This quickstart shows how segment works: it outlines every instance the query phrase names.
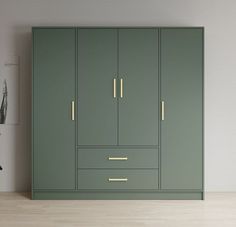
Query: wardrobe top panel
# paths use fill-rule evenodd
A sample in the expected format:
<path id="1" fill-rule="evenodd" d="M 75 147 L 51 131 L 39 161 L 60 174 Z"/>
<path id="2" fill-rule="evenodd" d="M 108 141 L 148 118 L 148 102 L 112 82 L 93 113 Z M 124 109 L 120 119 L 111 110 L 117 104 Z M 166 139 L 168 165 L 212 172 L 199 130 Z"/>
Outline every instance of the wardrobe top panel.
<path id="1" fill-rule="evenodd" d="M 182 29 L 204 29 L 204 27 L 202 26 L 181 26 L 162 26 L 33 26 L 32 29 L 40 29 L 40 28 L 44 29 L 49 28 L 47 29 L 58 28 L 77 28 L 81 29 L 85 28 L 89 28 L 93 29 L 94 28 L 98 29 L 99 28 L 103 29 L 105 28 L 109 29 L 110 27 L 111 29 L 118 28 L 116 29 L 123 28 L 121 29 L 128 28 L 130 29 L 135 28 L 133 29 L 142 28 L 142 29 L 149 28 L 165 28 Z"/>

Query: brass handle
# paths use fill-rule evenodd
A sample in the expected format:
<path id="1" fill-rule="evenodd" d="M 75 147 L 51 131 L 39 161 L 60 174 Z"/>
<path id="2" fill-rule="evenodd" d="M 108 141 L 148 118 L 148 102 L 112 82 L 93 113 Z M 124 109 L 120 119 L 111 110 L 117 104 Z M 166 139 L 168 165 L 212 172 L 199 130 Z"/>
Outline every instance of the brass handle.
<path id="1" fill-rule="evenodd" d="M 116 98 L 116 79 L 114 77 L 113 82 L 113 97 Z"/>
<path id="2" fill-rule="evenodd" d="M 161 103 L 161 120 L 164 121 L 165 117 L 165 103 L 163 100 Z"/>
<path id="3" fill-rule="evenodd" d="M 108 160 L 113 161 L 127 161 L 128 159 L 128 157 L 108 157 Z"/>
<path id="4" fill-rule="evenodd" d="M 71 103 L 71 118 L 73 122 L 75 119 L 75 103 L 73 100 Z"/>
<path id="5" fill-rule="evenodd" d="M 123 79 L 121 77 L 120 82 L 120 98 L 123 98 Z"/>
<path id="6" fill-rule="evenodd" d="M 128 180 L 128 178 L 109 178 L 108 181 L 111 182 L 127 182 Z"/>

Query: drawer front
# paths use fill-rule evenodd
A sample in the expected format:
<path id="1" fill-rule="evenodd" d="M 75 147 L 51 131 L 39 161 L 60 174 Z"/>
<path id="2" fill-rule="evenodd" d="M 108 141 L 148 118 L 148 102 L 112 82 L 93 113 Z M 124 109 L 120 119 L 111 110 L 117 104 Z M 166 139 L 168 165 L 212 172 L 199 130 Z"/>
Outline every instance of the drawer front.
<path id="1" fill-rule="evenodd" d="M 80 169 L 82 170 L 78 170 L 78 188 L 81 189 L 98 189 L 96 190 L 103 189 L 158 189 L 158 170 L 84 170 Z"/>
<path id="2" fill-rule="evenodd" d="M 158 149 L 78 149 L 78 168 L 158 168 Z"/>

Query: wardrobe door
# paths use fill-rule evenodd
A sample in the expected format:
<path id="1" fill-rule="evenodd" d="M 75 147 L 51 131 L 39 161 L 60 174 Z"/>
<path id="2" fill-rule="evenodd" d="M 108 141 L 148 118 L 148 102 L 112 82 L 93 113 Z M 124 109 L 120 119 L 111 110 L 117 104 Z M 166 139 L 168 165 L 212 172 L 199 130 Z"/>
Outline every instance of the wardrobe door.
<path id="1" fill-rule="evenodd" d="M 157 48 L 158 44 L 157 33 L 158 33 L 157 29 L 138 29 L 133 28 L 129 29 L 119 29 L 119 145 L 157 145 L 158 139 L 158 62 L 158 52 Z"/>
<path id="2" fill-rule="evenodd" d="M 75 29 L 63 28 L 49 29 L 51 28 L 35 28 L 33 31 L 33 189 L 75 189 L 75 122 L 72 118 L 72 101 L 75 101 L 75 35 L 76 37 Z"/>
<path id="3" fill-rule="evenodd" d="M 117 29 L 92 29 L 80 28 L 78 31 L 78 145 L 117 145 L 117 101 L 116 88 L 115 84 L 117 79 Z"/>
<path id="4" fill-rule="evenodd" d="M 200 28 L 163 28 L 161 31 L 161 86 L 161 99 L 164 103 L 162 104 L 163 110 L 163 118 L 161 122 L 161 189 L 202 189 L 203 147 L 203 30 Z"/>

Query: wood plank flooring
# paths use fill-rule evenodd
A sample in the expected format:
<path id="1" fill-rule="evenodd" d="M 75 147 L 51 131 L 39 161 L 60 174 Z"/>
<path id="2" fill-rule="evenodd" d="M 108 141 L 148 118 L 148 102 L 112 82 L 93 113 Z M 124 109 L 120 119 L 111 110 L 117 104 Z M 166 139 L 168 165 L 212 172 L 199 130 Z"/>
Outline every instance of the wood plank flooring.
<path id="1" fill-rule="evenodd" d="M 0 227 L 81 227 L 94 227 L 98 226 L 105 227 L 124 227 L 128 226 L 135 227 L 149 226 L 158 227 L 236 227 L 236 193 L 207 193 L 205 201 L 187 201 L 141 200 L 121 200 L 123 201 L 99 200 L 45 201 L 33 201 L 29 199 L 29 195 L 25 193 L 8 193 L 0 192 Z"/>

